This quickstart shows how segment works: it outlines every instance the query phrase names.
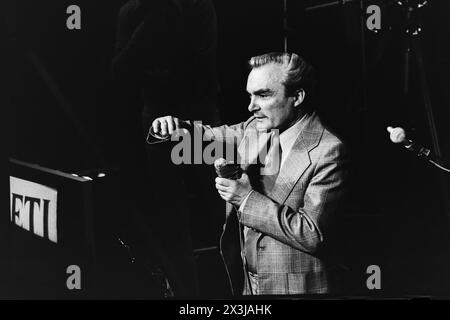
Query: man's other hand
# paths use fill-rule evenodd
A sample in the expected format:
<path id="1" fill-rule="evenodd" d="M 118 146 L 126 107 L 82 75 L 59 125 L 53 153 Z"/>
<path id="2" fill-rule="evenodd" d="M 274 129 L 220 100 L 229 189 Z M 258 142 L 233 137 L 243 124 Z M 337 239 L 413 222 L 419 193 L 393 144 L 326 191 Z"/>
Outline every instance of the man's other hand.
<path id="1" fill-rule="evenodd" d="M 236 206 L 240 206 L 245 198 L 250 192 L 252 189 L 248 175 L 245 173 L 243 173 L 240 179 L 234 180 L 227 179 L 218 177 L 215 180 L 215 185 L 217 190 L 222 199 Z"/>

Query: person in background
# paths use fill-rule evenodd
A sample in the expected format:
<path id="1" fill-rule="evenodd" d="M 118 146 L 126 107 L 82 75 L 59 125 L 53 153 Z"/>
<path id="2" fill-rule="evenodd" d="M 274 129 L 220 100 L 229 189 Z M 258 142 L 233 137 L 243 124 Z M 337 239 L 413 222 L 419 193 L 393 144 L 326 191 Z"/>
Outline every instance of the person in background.
<path id="1" fill-rule="evenodd" d="M 118 18 L 116 43 L 112 66 L 118 104 L 117 115 L 121 146 L 118 150 L 121 161 L 123 194 L 125 199 L 132 199 L 124 209 L 124 215 L 131 215 L 131 233 L 138 232 L 145 226 L 147 231 L 140 232 L 143 238 L 160 248 L 154 258 L 161 262 L 175 296 L 188 297 L 197 296 L 199 291 L 196 267 L 192 252 L 192 244 L 189 223 L 189 201 L 186 186 L 196 191 L 195 181 L 189 183 L 185 177 L 194 174 L 190 170 L 172 165 L 163 149 L 145 144 L 145 135 L 154 118 L 169 113 L 182 117 L 194 118 L 212 123 L 220 121 L 216 100 L 219 89 L 216 70 L 217 26 L 215 10 L 211 0 L 129 0 L 121 7 Z"/>

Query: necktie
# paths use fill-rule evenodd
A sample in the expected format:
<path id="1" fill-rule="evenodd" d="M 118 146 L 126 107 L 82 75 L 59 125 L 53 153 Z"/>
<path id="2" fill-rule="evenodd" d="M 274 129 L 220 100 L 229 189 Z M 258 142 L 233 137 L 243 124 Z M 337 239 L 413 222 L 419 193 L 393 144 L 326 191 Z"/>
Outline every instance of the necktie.
<path id="1" fill-rule="evenodd" d="M 269 140 L 266 148 L 267 152 L 266 157 L 262 156 L 257 158 L 261 161 L 255 165 L 248 166 L 248 174 L 253 188 L 257 191 L 263 194 L 269 193 L 273 188 L 278 175 L 281 162 L 281 148 L 278 135 L 273 134 Z M 244 248 L 248 271 L 252 273 L 256 273 L 257 259 L 257 249 L 256 245 L 260 232 L 250 228 L 248 228 L 245 235 L 245 239 Z"/>

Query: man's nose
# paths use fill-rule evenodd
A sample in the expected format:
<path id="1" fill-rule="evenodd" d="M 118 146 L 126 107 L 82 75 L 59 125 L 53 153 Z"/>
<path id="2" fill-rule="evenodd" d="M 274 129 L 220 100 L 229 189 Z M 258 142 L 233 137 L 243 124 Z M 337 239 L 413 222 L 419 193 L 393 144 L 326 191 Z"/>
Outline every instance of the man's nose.
<path id="1" fill-rule="evenodd" d="M 256 103 L 255 104 L 254 98 L 251 98 L 248 108 L 249 111 L 252 112 L 253 112 L 259 109 L 259 108 Z"/>

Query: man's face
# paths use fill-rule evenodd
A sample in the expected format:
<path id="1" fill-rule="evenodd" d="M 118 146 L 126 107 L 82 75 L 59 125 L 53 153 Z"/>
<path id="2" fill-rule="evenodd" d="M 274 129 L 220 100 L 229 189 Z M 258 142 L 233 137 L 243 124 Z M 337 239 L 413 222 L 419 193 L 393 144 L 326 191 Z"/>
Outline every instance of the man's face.
<path id="1" fill-rule="evenodd" d="M 295 116 L 294 97 L 286 97 L 285 92 L 285 88 L 283 84 L 284 76 L 282 65 L 271 63 L 260 67 L 252 69 L 248 77 L 247 88 L 251 100 L 248 109 L 256 118 L 256 125 L 258 130 L 269 130 L 277 128 L 282 128 L 292 121 Z"/>

